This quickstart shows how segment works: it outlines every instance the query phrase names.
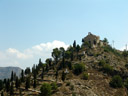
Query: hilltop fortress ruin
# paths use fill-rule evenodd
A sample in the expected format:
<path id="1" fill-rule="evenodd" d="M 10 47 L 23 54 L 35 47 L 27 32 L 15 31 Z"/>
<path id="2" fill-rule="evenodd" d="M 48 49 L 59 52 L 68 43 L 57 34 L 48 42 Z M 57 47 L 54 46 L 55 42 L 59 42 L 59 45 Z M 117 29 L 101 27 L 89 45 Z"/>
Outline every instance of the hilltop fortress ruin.
<path id="1" fill-rule="evenodd" d="M 92 34 L 91 32 L 88 32 L 88 35 L 82 39 L 83 45 L 87 46 L 86 45 L 88 44 L 92 47 L 90 48 L 95 48 L 99 46 L 103 46 L 104 44 L 104 42 L 100 40 L 100 37 Z"/>

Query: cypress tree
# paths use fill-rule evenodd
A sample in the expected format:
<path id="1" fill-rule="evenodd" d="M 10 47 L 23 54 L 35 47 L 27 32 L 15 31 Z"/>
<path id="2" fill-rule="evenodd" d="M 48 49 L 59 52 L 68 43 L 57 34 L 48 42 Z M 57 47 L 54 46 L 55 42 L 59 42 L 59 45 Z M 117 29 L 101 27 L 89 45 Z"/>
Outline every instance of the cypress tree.
<path id="1" fill-rule="evenodd" d="M 14 79 L 14 75 L 12 70 L 11 75 L 11 81 L 15 80 Z"/>
<path id="2" fill-rule="evenodd" d="M 22 70 L 21 75 L 21 82 L 24 82 L 24 70 Z"/>
<path id="3" fill-rule="evenodd" d="M 10 92 L 10 96 L 13 96 L 14 92 L 14 89 L 13 82 L 11 83 Z"/>
<path id="4" fill-rule="evenodd" d="M 34 79 L 33 86 L 33 88 L 36 88 L 36 79 Z"/>
<path id="5" fill-rule="evenodd" d="M 25 88 L 27 91 L 29 87 L 30 89 L 30 78 L 28 76 L 26 79 Z"/>
<path id="6" fill-rule="evenodd" d="M 16 77 L 15 87 L 18 88 L 20 87 L 20 79 L 19 81 L 18 77 Z"/>
<path id="7" fill-rule="evenodd" d="M 2 80 L 0 80 L 0 91 L 3 89 L 4 85 Z"/>
<path id="8" fill-rule="evenodd" d="M 76 40 L 74 40 L 73 47 L 76 48 Z"/>
<path id="9" fill-rule="evenodd" d="M 42 69 L 41 77 L 43 80 L 44 77 L 44 73 Z"/>
<path id="10" fill-rule="evenodd" d="M 61 76 L 63 83 L 66 77 L 66 75 L 63 70 L 62 74 L 62 78 Z"/>
<path id="11" fill-rule="evenodd" d="M 78 44 L 76 48 L 77 56 L 77 60 L 78 58 L 78 53 L 80 49 L 80 46 Z"/>
<path id="12" fill-rule="evenodd" d="M 8 79 L 6 83 L 6 91 L 9 92 L 10 90 L 10 80 Z"/>
<path id="13" fill-rule="evenodd" d="M 58 78 L 58 71 L 57 69 L 55 76 L 56 74 L 56 82 Z"/>

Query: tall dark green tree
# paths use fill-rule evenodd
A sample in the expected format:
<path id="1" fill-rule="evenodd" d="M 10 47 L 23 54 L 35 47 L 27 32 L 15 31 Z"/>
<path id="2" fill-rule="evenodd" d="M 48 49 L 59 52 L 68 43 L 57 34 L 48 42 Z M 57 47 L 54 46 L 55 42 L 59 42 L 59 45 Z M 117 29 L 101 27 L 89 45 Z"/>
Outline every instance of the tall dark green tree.
<path id="1" fill-rule="evenodd" d="M 61 76 L 63 83 L 65 81 L 66 75 L 63 70 L 62 74 L 62 78 Z"/>
<path id="2" fill-rule="evenodd" d="M 17 78 L 19 77 L 16 77 L 15 86 L 17 89 L 20 87 L 20 83 L 21 83 L 19 79 Z"/>
<path id="3" fill-rule="evenodd" d="M 37 85 L 36 80 L 37 79 L 34 79 L 33 86 L 33 88 L 36 88 Z"/>
<path id="4" fill-rule="evenodd" d="M 38 74 L 40 69 L 38 65 L 36 65 L 36 71 L 35 69 L 36 73 L 37 74 Z"/>
<path id="5" fill-rule="evenodd" d="M 25 88 L 27 91 L 29 87 L 30 89 L 30 77 L 27 77 L 26 79 Z"/>
<path id="6" fill-rule="evenodd" d="M 42 69 L 41 78 L 44 79 L 44 71 Z"/>
<path id="7" fill-rule="evenodd" d="M 76 48 L 76 40 L 74 40 L 73 45 L 74 48 Z"/>
<path id="8" fill-rule="evenodd" d="M 53 49 L 52 56 L 54 59 L 57 65 L 58 61 L 59 57 L 60 59 L 60 50 L 58 48 L 54 48 L 56 49 Z"/>
<path id="9" fill-rule="evenodd" d="M 56 82 L 58 78 L 58 70 L 56 70 L 56 75 L 55 73 L 56 78 Z"/>
<path id="10" fill-rule="evenodd" d="M 10 80 L 8 79 L 6 83 L 6 91 L 9 92 L 10 90 Z"/>
<path id="11" fill-rule="evenodd" d="M 15 81 L 17 76 L 16 77 L 16 72 L 14 72 L 13 80 Z"/>
<path id="12" fill-rule="evenodd" d="M 5 85 L 7 81 L 6 77 L 3 82 Z"/>
<path id="13" fill-rule="evenodd" d="M 34 75 L 34 73 L 36 69 L 36 65 L 34 64 L 32 68 L 32 72 Z"/>
<path id="14" fill-rule="evenodd" d="M 4 85 L 2 80 L 0 80 L 0 91 L 3 89 Z"/>
<path id="15" fill-rule="evenodd" d="M 21 73 L 21 82 L 24 82 L 24 70 L 22 70 Z"/>
<path id="16" fill-rule="evenodd" d="M 61 68 L 65 68 L 65 50 L 62 46 L 60 49 L 60 58 L 62 58 L 62 63 Z"/>
<path id="17" fill-rule="evenodd" d="M 51 58 L 47 58 L 49 59 L 46 59 L 45 63 L 46 61 L 46 65 L 47 63 L 49 67 L 53 64 L 50 63 L 52 63 L 52 59 Z"/>
<path id="18" fill-rule="evenodd" d="M 36 79 L 37 78 L 37 74 L 36 69 L 33 74 L 34 79 Z"/>
<path id="19" fill-rule="evenodd" d="M 70 59 L 71 55 L 71 53 L 68 49 L 66 52 L 65 50 L 65 57 L 66 59 Z"/>
<path id="20" fill-rule="evenodd" d="M 41 62 L 41 57 L 39 60 L 39 64 L 38 65 L 40 69 L 43 65 L 42 60 Z"/>
<path id="21" fill-rule="evenodd" d="M 49 67 L 47 63 L 46 65 L 46 72 L 50 71 L 49 70 Z"/>
<path id="22" fill-rule="evenodd" d="M 70 53 L 70 56 L 72 62 L 74 58 L 74 57 L 73 53 L 74 55 L 74 49 L 71 45 L 70 48 L 69 46 L 67 51 L 71 52 Z"/>
<path id="23" fill-rule="evenodd" d="M 11 83 L 10 92 L 10 96 L 13 96 L 14 94 L 14 85 L 12 81 Z"/>
<path id="24" fill-rule="evenodd" d="M 25 70 L 25 74 L 27 75 L 28 73 L 29 75 L 31 71 L 29 67 L 28 66 Z"/>
<path id="25" fill-rule="evenodd" d="M 80 49 L 80 46 L 78 44 L 76 47 L 77 57 L 78 60 L 78 53 Z"/>
<path id="26" fill-rule="evenodd" d="M 11 81 L 15 80 L 14 79 L 14 74 L 12 70 L 11 75 Z"/>

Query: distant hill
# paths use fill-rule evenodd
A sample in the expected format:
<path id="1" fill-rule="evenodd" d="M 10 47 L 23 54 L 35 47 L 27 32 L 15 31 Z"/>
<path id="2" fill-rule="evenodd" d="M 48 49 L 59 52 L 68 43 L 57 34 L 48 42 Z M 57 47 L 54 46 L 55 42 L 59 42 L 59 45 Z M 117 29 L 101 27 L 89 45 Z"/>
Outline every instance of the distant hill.
<path id="1" fill-rule="evenodd" d="M 17 67 L 0 67 L 0 79 L 9 78 L 11 77 L 11 73 L 13 70 L 14 74 L 15 72 L 17 76 L 19 76 L 21 72 L 21 68 Z"/>

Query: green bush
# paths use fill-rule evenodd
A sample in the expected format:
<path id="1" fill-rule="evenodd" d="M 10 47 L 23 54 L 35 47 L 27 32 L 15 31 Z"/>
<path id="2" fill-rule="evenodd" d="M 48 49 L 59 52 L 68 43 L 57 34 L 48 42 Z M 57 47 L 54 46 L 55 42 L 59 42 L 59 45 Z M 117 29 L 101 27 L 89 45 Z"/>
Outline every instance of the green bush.
<path id="1" fill-rule="evenodd" d="M 76 96 L 76 94 L 74 93 L 72 93 L 72 96 Z"/>
<path id="2" fill-rule="evenodd" d="M 66 61 L 65 64 L 67 65 L 70 70 L 72 70 L 72 65 L 70 61 Z"/>
<path id="3" fill-rule="evenodd" d="M 113 72 L 113 67 L 107 64 L 105 64 L 102 68 L 103 71 L 108 74 L 112 74 Z"/>
<path id="4" fill-rule="evenodd" d="M 99 63 L 99 66 L 104 66 L 106 64 L 105 60 L 101 60 Z"/>
<path id="5" fill-rule="evenodd" d="M 85 69 L 85 65 L 82 63 L 78 64 L 76 64 L 75 63 L 74 68 L 73 72 L 74 70 L 74 74 L 78 75 L 82 73 Z"/>
<path id="6" fill-rule="evenodd" d="M 51 96 L 51 85 L 47 83 L 44 83 L 41 87 L 40 92 L 41 90 L 41 96 Z"/>
<path id="7" fill-rule="evenodd" d="M 105 52 L 111 52 L 117 56 L 121 56 L 121 55 L 117 50 L 113 48 L 109 45 L 103 47 Z"/>
<path id="8" fill-rule="evenodd" d="M 54 82 L 50 84 L 52 85 L 51 86 L 52 90 L 57 90 L 58 87 L 56 83 Z"/>
<path id="9" fill-rule="evenodd" d="M 82 77 L 84 80 L 88 80 L 88 76 L 89 77 L 87 73 L 83 73 Z"/>
<path id="10" fill-rule="evenodd" d="M 117 75 L 115 76 L 114 76 L 110 82 L 110 86 L 114 88 L 121 88 L 123 85 L 123 81 L 121 77 Z"/>
<path id="11" fill-rule="evenodd" d="M 125 58 L 126 57 L 128 56 L 128 51 L 124 50 L 122 54 Z"/>

